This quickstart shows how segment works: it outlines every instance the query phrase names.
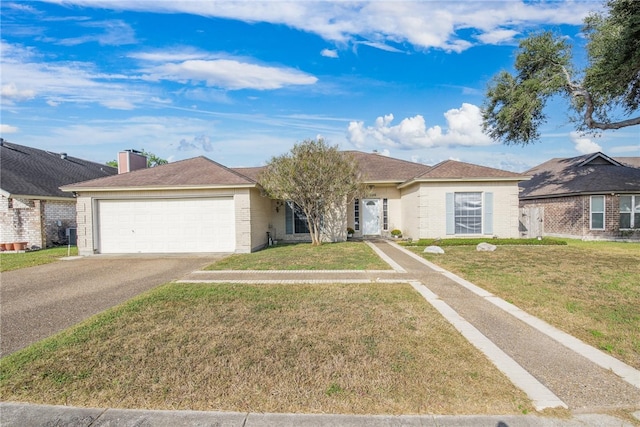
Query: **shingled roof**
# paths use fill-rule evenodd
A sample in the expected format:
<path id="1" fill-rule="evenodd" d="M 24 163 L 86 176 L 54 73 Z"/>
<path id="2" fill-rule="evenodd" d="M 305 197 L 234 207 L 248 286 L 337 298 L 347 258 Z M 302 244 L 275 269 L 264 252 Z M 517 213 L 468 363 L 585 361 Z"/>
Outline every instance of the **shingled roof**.
<path id="1" fill-rule="evenodd" d="M 640 193 L 640 168 L 627 165 L 636 162 L 631 158 L 618 159 L 611 158 L 602 153 L 596 153 L 570 158 L 554 158 L 531 169 L 525 173 L 533 176 L 530 181 L 520 183 L 521 190 L 520 199 L 528 199 L 543 198 L 581 194 L 614 193 Z"/>
<path id="2" fill-rule="evenodd" d="M 417 180 L 437 179 L 456 180 L 460 179 L 467 180 L 471 179 L 492 180 L 498 179 L 519 180 L 523 180 L 528 179 L 527 174 L 522 174 L 463 162 L 451 160 L 447 160 L 433 166 L 426 172 L 416 177 Z"/>
<path id="3" fill-rule="evenodd" d="M 365 182 L 377 182 L 400 183 L 412 178 L 430 169 L 430 167 L 426 165 L 393 158 L 376 153 L 368 153 L 357 151 L 344 151 L 344 153 L 353 156 L 359 167 Z M 266 167 L 261 167 L 235 168 L 232 169 L 252 179 L 257 180 L 260 173 Z"/>
<path id="4" fill-rule="evenodd" d="M 111 176 L 117 173 L 116 168 L 70 156 L 63 153 L 56 153 L 12 143 L 5 140 L 0 140 L 0 190 L 7 197 L 44 198 L 73 198 L 72 194 L 62 191 L 59 187 L 76 182 L 103 177 Z"/>
<path id="5" fill-rule="evenodd" d="M 257 183 L 250 178 L 205 157 L 200 156 L 195 158 L 179 161 L 151 168 L 138 170 L 118 175 L 69 185 L 64 187 L 65 191 L 129 189 L 150 188 L 185 187 L 218 187 L 241 186 L 253 186 Z"/>

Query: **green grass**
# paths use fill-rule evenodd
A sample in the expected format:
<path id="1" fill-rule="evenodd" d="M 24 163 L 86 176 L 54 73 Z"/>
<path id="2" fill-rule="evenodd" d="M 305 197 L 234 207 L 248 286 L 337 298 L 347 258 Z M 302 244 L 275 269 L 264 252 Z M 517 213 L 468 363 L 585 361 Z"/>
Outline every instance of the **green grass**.
<path id="1" fill-rule="evenodd" d="M 0 270 L 1 272 L 13 270 L 45 264 L 57 261 L 60 258 L 68 256 L 68 247 L 66 246 L 51 248 L 34 251 L 30 251 L 22 253 L 0 253 Z M 78 250 L 76 246 L 72 246 L 70 249 L 70 255 L 74 256 L 78 254 Z"/>
<path id="2" fill-rule="evenodd" d="M 436 255 L 422 253 L 423 247 L 409 247 L 431 261 L 451 271 L 561 329 L 635 367 L 640 369 L 640 336 L 638 332 L 640 323 L 640 244 L 619 242 L 587 242 L 566 239 L 567 246 L 501 246 L 494 252 L 477 252 L 474 246 L 454 246 L 445 248 L 445 254 Z"/>
<path id="3" fill-rule="evenodd" d="M 212 410 L 254 412 L 389 414 L 515 414 L 532 408 L 529 400 L 407 284 L 307 285 L 173 284 L 164 285 L 66 331 L 4 358 L 0 367 L 0 395 L 2 400 L 93 407 Z"/>
<path id="4" fill-rule="evenodd" d="M 279 244 L 254 253 L 231 255 L 207 267 L 206 270 L 385 270 L 390 269 L 389 265 L 380 259 L 370 247 L 363 242 L 343 242 L 341 243 L 329 243 L 318 246 L 314 246 L 308 243 L 288 244 Z"/>

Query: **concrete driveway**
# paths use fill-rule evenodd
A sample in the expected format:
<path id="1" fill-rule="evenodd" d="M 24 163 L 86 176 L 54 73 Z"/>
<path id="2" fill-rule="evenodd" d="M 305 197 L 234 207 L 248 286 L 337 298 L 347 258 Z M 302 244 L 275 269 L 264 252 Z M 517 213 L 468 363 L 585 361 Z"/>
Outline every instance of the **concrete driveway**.
<path id="1" fill-rule="evenodd" d="M 178 255 L 101 255 L 63 260 L 49 264 L 2 273 L 0 284 L 0 356 L 5 356 L 62 330 L 106 309 L 121 303 L 141 293 L 157 286 L 180 278 L 190 272 L 212 263 L 223 256 L 218 254 L 182 254 Z"/>

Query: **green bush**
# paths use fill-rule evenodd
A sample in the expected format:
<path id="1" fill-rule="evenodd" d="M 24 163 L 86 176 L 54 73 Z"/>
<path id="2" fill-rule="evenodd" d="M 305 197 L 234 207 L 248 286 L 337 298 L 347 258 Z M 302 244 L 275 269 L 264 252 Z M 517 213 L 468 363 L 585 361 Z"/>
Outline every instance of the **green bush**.
<path id="1" fill-rule="evenodd" d="M 419 240 L 406 243 L 407 246 L 429 246 L 434 245 L 443 247 L 444 246 L 474 246 L 480 243 L 485 242 L 498 246 L 503 245 L 565 245 L 567 244 L 566 240 L 545 237 L 540 240 L 536 238 L 518 239 L 494 238 L 462 238 L 440 239 L 419 239 Z"/>

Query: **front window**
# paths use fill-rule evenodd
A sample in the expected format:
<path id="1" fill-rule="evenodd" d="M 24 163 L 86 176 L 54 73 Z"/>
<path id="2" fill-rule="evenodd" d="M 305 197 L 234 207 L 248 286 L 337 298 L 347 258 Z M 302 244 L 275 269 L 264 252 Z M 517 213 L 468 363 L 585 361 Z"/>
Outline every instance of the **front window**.
<path id="1" fill-rule="evenodd" d="M 383 201 L 383 228 L 384 230 L 388 230 L 388 199 L 384 198 Z"/>
<path id="2" fill-rule="evenodd" d="M 288 200 L 285 205 L 286 234 L 308 234 L 309 232 L 307 217 L 303 210 L 296 204 Z"/>
<path id="3" fill-rule="evenodd" d="M 482 193 L 478 192 L 461 192 L 454 195 L 455 234 L 482 234 Z"/>
<path id="4" fill-rule="evenodd" d="M 357 232 L 360 228 L 360 203 L 359 199 L 355 199 L 354 202 L 354 228 Z"/>
<path id="5" fill-rule="evenodd" d="M 624 195 L 620 197 L 620 229 L 625 229 L 640 228 L 640 195 Z"/>
<path id="6" fill-rule="evenodd" d="M 591 196 L 590 207 L 590 228 L 594 230 L 604 230 L 605 218 L 605 200 L 604 196 Z"/>

